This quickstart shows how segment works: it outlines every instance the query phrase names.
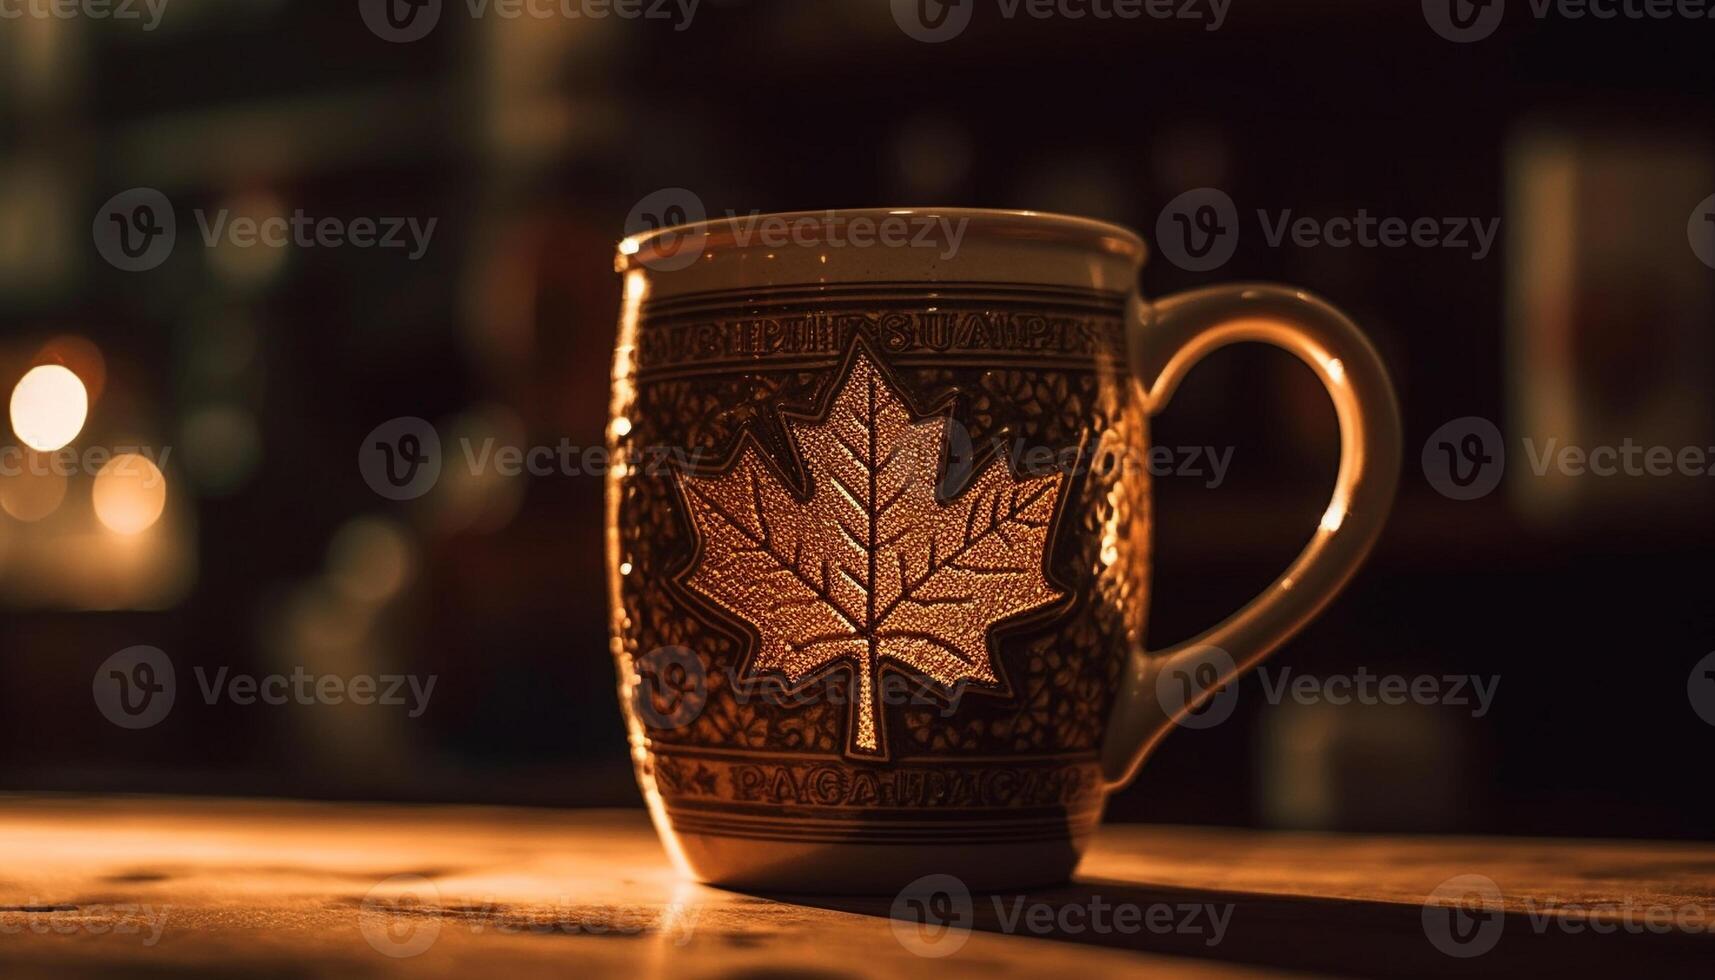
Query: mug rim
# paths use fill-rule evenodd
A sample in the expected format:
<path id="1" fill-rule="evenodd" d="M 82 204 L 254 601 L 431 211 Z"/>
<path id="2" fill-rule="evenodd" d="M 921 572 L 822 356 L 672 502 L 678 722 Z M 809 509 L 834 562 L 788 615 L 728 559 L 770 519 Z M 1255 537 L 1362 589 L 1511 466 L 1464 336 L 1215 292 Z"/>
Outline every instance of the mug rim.
<path id="1" fill-rule="evenodd" d="M 960 207 L 866 207 L 787 211 L 717 217 L 665 227 L 625 237 L 617 244 L 616 269 L 621 272 L 643 266 L 652 243 L 666 236 L 701 235 L 704 252 L 737 248 L 761 249 L 769 246 L 753 242 L 740 243 L 736 232 L 742 223 L 765 221 L 793 221 L 808 218 L 870 219 L 877 220 L 889 217 L 916 217 L 968 219 L 967 233 L 987 238 L 1064 245 L 1126 258 L 1141 267 L 1149 252 L 1140 234 L 1122 225 L 1093 218 L 1047 211 Z"/>

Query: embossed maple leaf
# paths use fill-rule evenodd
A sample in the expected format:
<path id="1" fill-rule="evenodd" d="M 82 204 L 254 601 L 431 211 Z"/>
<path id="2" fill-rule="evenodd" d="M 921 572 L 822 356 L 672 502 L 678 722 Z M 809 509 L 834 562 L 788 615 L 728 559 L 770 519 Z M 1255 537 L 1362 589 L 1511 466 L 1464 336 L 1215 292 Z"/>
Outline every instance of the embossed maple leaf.
<path id="1" fill-rule="evenodd" d="M 750 675 L 778 672 L 792 687 L 845 667 L 854 675 L 848 751 L 857 755 L 886 755 L 876 693 L 884 665 L 931 683 L 944 693 L 959 684 L 998 685 L 988 640 L 995 623 L 1049 606 L 1063 595 L 1046 580 L 1043 568 L 1063 482 L 1057 475 L 1016 478 L 1000 460 L 992 459 L 949 501 L 936 498 L 949 415 L 918 418 L 873 357 L 860 345 L 820 418 L 782 412 L 809 479 L 808 497 L 797 494 L 748 432 L 730 469 L 715 477 L 682 475 L 680 485 L 700 543 L 686 584 L 754 628 L 760 639 L 747 664 Z"/>

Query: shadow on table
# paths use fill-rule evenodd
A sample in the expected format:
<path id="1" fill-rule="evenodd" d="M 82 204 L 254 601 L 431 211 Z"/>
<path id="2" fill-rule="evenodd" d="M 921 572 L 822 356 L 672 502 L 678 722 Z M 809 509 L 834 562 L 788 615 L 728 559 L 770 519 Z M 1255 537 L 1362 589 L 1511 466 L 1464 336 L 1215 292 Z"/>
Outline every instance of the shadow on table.
<path id="1" fill-rule="evenodd" d="M 1597 932 L 1589 922 L 1568 922 L 1544 912 L 1465 911 L 1412 904 L 1201 890 L 1087 878 L 1062 887 L 1025 892 L 973 895 L 964 918 L 962 898 L 926 890 L 903 892 L 899 898 L 766 895 L 773 900 L 893 919 L 908 947 L 918 942 L 931 956 L 941 943 L 959 939 L 944 923 L 968 921 L 970 930 L 1031 937 L 1044 940 L 1275 968 L 1387 977 L 1581 975 L 1707 976 L 1715 957 L 1714 923 L 1697 923 L 1697 931 L 1650 932 L 1641 921 L 1601 923 Z M 1444 952 L 1429 938 L 1431 932 L 1455 954 Z"/>

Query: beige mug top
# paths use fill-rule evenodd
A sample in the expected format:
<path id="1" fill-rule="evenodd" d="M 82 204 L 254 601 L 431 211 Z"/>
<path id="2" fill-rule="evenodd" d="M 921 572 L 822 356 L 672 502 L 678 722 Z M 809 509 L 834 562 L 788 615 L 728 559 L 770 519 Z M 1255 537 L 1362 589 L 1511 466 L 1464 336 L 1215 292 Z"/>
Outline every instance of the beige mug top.
<path id="1" fill-rule="evenodd" d="M 1086 218 L 1041 212 L 962 208 L 864 208 L 728 216 L 635 234 L 619 242 L 616 270 L 646 275 L 651 298 L 717 291 L 822 284 L 948 282 L 1015 283 L 1129 293 L 1147 252 L 1139 235 L 1121 226 Z"/>

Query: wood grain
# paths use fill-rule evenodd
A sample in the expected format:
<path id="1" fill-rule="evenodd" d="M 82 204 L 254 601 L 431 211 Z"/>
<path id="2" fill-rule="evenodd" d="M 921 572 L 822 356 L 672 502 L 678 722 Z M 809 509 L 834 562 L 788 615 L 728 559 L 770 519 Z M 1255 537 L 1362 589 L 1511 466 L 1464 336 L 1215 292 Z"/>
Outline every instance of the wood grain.
<path id="1" fill-rule="evenodd" d="M 1299 971 L 1392 976 L 1646 971 L 1653 975 L 1706 975 L 1715 954 L 1715 847 L 1699 844 L 1353 837 L 1129 826 L 1106 829 L 1073 885 L 1026 895 L 974 896 L 969 907 L 972 932 L 940 933 L 963 941 L 951 955 L 925 958 L 908 947 L 914 923 L 893 918 L 890 900 L 770 897 L 710 889 L 678 878 L 641 812 L 378 806 L 268 801 L 10 797 L 0 803 L 0 976 L 468 976 L 682 977 L 1153 974 L 1232 977 Z M 1484 955 L 1460 959 L 1436 949 L 1425 930 L 1425 902 L 1443 880 L 1481 874 L 1495 882 L 1502 907 L 1498 938 Z M 1112 909 L 1137 906 L 1139 926 L 1118 930 Z M 1107 909 L 1107 928 L 1092 928 L 1091 909 Z"/>

